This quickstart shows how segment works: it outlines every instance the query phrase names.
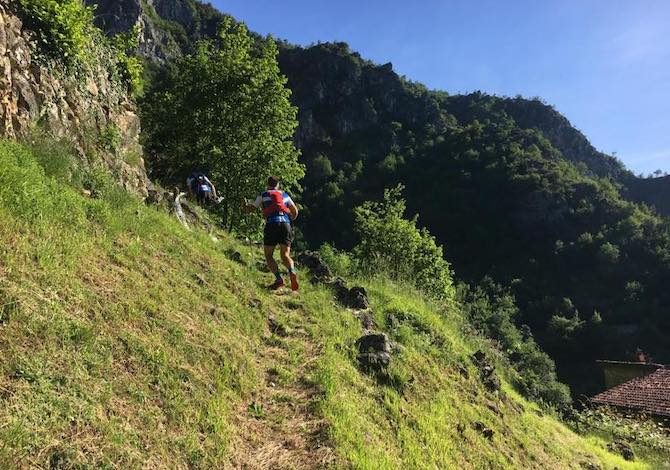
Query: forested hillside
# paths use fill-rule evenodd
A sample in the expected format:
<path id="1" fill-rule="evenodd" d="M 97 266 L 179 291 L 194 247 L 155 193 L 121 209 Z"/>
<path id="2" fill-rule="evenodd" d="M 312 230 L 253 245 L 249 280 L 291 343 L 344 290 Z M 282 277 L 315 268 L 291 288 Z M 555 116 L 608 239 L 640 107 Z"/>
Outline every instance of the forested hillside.
<path id="1" fill-rule="evenodd" d="M 493 285 L 516 298 L 515 324 L 528 326 L 537 340 L 556 359 L 561 377 L 579 394 L 595 392 L 601 385 L 593 361 L 598 358 L 625 359 L 640 347 L 659 361 L 670 361 L 666 290 L 663 286 L 670 270 L 670 235 L 667 221 L 633 200 L 647 200 L 663 211 L 661 191 L 640 190 L 640 181 L 617 160 L 594 149 L 585 137 L 553 108 L 535 99 L 495 97 L 480 92 L 461 96 L 431 90 L 397 75 L 390 64 L 379 66 L 361 57 L 342 42 L 302 48 L 282 43 L 279 55 L 280 70 L 287 76 L 299 122 L 295 141 L 306 169 L 300 201 L 304 207 L 300 228 L 305 244 L 316 248 L 326 242 L 347 250 L 358 242 L 353 209 L 368 200 L 380 199 L 384 189 L 404 183 L 409 214 L 419 214 L 419 224 L 434 234 L 461 279 L 471 284 Z M 145 31 L 163 31 L 180 46 L 169 53 L 139 48 L 148 59 L 159 62 L 171 54 L 176 56 L 193 49 L 196 38 L 208 35 L 226 17 L 194 3 L 173 0 L 144 4 L 131 12 L 147 24 Z M 153 175 L 161 180 L 181 181 L 183 174 L 163 169 Z M 113 30 L 117 27 L 107 19 L 105 25 Z"/>
<path id="2" fill-rule="evenodd" d="M 346 248 L 351 246 L 352 206 L 381 192 L 381 188 L 401 182 L 406 186 L 409 212 L 419 214 L 419 221 L 437 237 L 461 277 L 475 284 L 487 276 L 511 289 L 521 309 L 516 321 L 529 325 L 537 339 L 557 361 L 561 375 L 579 393 L 590 393 L 598 386 L 593 361 L 598 358 L 626 359 L 639 346 L 661 361 L 669 361 L 667 295 L 663 285 L 670 272 L 668 222 L 645 207 L 624 199 L 624 185 L 632 177 L 618 160 L 596 152 L 584 137 L 549 106 L 533 100 L 499 98 L 479 93 L 459 97 L 431 91 L 398 77 L 389 65 L 378 67 L 362 59 L 343 44 L 322 44 L 305 50 L 297 48 L 285 50 L 279 58 L 301 113 L 298 141 L 308 168 L 303 196 L 306 205 L 314 211 L 303 227 L 309 241 L 332 242 Z M 330 214 L 324 221 L 320 211 Z"/>

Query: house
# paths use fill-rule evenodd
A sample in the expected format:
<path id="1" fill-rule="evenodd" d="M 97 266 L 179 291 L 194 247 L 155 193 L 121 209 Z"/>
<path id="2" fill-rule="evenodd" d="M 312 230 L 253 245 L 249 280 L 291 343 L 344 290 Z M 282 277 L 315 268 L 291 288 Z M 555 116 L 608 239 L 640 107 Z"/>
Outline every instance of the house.
<path id="1" fill-rule="evenodd" d="M 633 362 L 623 361 L 612 361 L 604 360 L 596 361 L 602 368 L 604 376 L 604 383 L 605 389 L 610 389 L 620 384 L 627 382 L 632 379 L 648 375 L 659 369 L 665 367 L 661 364 L 656 364 L 645 361 L 646 355 Z"/>
<path id="2" fill-rule="evenodd" d="M 604 368 L 607 390 L 593 397 L 591 402 L 597 405 L 604 405 L 627 410 L 640 412 L 659 417 L 670 418 L 670 369 L 660 364 L 650 364 L 642 362 L 634 362 L 598 361 Z"/>

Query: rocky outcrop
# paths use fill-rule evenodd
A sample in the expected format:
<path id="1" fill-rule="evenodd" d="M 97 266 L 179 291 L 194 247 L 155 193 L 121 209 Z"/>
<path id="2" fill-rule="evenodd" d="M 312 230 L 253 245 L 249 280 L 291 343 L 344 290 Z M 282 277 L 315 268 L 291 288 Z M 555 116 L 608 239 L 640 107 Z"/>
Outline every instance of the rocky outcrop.
<path id="1" fill-rule="evenodd" d="M 190 50 L 198 39 L 215 36 L 221 19 L 225 16 L 210 5 L 190 0 L 84 0 L 87 5 L 96 5 L 96 24 L 108 34 L 112 35 L 130 30 L 135 27 L 139 28 L 140 35 L 139 54 L 155 63 L 162 64 Z"/>
<path id="2" fill-rule="evenodd" d="M 472 361 L 479 371 L 481 380 L 488 392 L 499 392 L 501 389 L 501 382 L 495 371 L 495 368 L 486 356 L 486 354 L 481 350 L 479 350 L 470 357 Z"/>
<path id="3" fill-rule="evenodd" d="M 72 141 L 84 160 L 91 161 L 95 155 L 104 166 L 109 169 L 127 190 L 146 197 L 148 183 L 139 142 L 140 123 L 134 102 L 129 98 L 127 88 L 123 83 L 110 77 L 109 68 L 113 60 L 111 56 L 99 58 L 99 63 L 90 65 L 89 70 L 73 75 L 57 62 L 48 63 L 34 61 L 35 46 L 30 32 L 23 28 L 21 20 L 10 11 L 8 0 L 0 0 L 0 136 L 8 138 L 27 138 L 38 123 L 57 138 L 66 138 Z"/>
<path id="4" fill-rule="evenodd" d="M 336 299 L 345 307 L 355 309 L 368 309 L 370 306 L 367 293 L 363 287 L 356 286 L 349 288 L 346 282 L 342 278 L 333 276 L 331 269 L 327 266 L 318 253 L 307 251 L 300 254 L 297 258 L 298 263 L 309 271 L 312 283 L 326 285 L 332 288 L 335 294 Z"/>

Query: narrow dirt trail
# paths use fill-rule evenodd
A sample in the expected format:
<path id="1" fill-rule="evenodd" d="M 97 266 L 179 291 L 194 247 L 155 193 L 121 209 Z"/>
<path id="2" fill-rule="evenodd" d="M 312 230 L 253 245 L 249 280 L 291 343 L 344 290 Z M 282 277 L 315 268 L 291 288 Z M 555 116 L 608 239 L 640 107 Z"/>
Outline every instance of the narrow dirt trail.
<path id="1" fill-rule="evenodd" d="M 288 326 L 291 317 L 302 316 L 299 301 L 291 296 L 277 296 L 278 306 L 282 308 L 282 313 L 269 314 L 268 328 L 263 345 L 256 355 L 256 362 L 265 375 L 264 383 L 251 399 L 239 406 L 235 418 L 239 439 L 233 446 L 232 469 L 321 469 L 336 466 L 335 452 L 329 445 L 327 439 L 327 423 L 317 414 L 316 407 L 320 392 L 308 379 L 319 353 L 319 347 L 305 330 Z"/>

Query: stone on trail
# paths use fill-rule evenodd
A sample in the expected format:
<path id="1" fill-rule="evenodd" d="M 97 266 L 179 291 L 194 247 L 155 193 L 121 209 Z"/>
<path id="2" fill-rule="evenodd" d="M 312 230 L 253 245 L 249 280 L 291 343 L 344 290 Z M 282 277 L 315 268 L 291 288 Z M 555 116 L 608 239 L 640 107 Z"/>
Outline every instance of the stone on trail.
<path id="1" fill-rule="evenodd" d="M 226 252 L 226 256 L 231 260 L 239 264 L 245 264 L 242 255 L 239 251 L 229 250 Z"/>
<path id="2" fill-rule="evenodd" d="M 268 326 L 271 332 L 276 335 L 280 337 L 284 337 L 288 336 L 288 331 L 285 325 L 281 324 L 273 314 L 268 317 Z"/>
<path id="3" fill-rule="evenodd" d="M 358 359 L 361 369 L 367 372 L 379 374 L 384 373 L 390 364 L 392 347 L 387 335 L 383 333 L 371 333 L 363 336 L 356 341 L 356 345 L 358 349 Z"/>

